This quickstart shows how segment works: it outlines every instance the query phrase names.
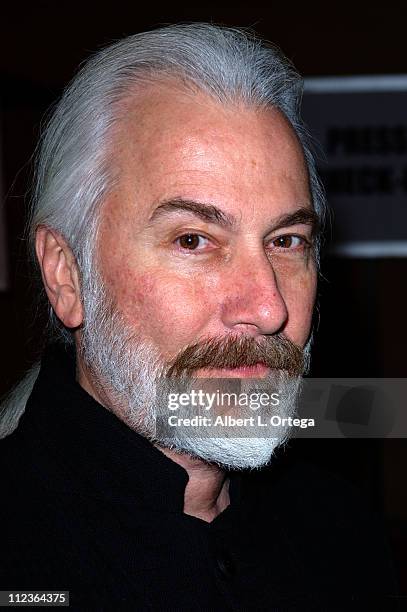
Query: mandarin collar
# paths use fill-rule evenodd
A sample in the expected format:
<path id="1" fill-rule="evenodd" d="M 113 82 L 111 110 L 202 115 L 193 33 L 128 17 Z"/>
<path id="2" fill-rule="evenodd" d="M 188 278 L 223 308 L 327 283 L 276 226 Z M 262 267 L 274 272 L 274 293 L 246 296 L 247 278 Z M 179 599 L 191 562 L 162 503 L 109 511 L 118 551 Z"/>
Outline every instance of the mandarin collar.
<path id="1" fill-rule="evenodd" d="M 126 504 L 149 507 L 153 511 L 183 513 L 185 487 L 188 482 L 188 475 L 185 469 L 166 456 L 144 437 L 134 431 L 86 392 L 76 380 L 76 361 L 75 348 L 52 342 L 46 348 L 43 355 L 39 374 L 17 430 L 27 444 L 46 447 L 55 460 L 55 471 L 61 470 L 65 477 L 57 483 L 51 479 L 46 483 L 49 489 L 58 488 L 58 492 L 73 493 L 86 497 L 93 497 L 109 503 Z M 244 500 L 242 486 L 245 479 L 241 472 L 228 472 L 230 504 L 227 510 L 237 509 Z"/>
<path id="2" fill-rule="evenodd" d="M 109 502 L 148 505 L 155 509 L 179 512 L 183 510 L 185 488 L 188 481 L 187 471 L 167 457 L 145 438 L 132 430 L 123 422 L 89 395 L 76 380 L 76 362 L 74 349 L 57 344 L 47 346 L 42 359 L 40 372 L 18 428 L 33 429 L 37 440 L 48 447 L 56 461 L 63 467 L 67 488 L 73 483 L 80 494 L 99 498 Z"/>

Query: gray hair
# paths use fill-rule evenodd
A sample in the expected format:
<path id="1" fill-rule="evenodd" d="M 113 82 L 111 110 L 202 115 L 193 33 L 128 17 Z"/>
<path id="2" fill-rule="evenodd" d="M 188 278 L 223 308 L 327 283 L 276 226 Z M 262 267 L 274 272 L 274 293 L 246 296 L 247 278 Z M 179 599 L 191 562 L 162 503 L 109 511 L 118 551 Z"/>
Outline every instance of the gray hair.
<path id="1" fill-rule="evenodd" d="M 33 249 L 36 228 L 41 224 L 55 229 L 65 238 L 75 254 L 83 278 L 91 270 L 91 261 L 96 242 L 100 205 L 115 183 L 114 162 L 108 148 L 113 127 L 120 121 L 119 103 L 132 92 L 150 83 L 172 78 L 206 93 L 222 104 L 242 103 L 248 106 L 278 108 L 290 121 L 302 144 L 308 167 L 313 204 L 322 224 L 325 210 L 323 193 L 317 176 L 309 139 L 300 116 L 302 80 L 288 59 L 275 47 L 256 38 L 255 34 L 235 29 L 200 23 L 169 26 L 127 37 L 102 50 L 89 59 L 65 91 L 45 130 L 37 159 L 37 173 L 29 229 L 29 240 Z M 66 342 L 72 342 L 72 336 L 52 315 L 54 323 Z"/>
<path id="2" fill-rule="evenodd" d="M 40 363 L 36 362 L 26 374 L 23 379 L 14 386 L 3 399 L 0 405 L 0 439 L 9 435 L 17 428 L 19 420 L 25 410 L 27 401 L 32 391 L 40 370 Z"/>

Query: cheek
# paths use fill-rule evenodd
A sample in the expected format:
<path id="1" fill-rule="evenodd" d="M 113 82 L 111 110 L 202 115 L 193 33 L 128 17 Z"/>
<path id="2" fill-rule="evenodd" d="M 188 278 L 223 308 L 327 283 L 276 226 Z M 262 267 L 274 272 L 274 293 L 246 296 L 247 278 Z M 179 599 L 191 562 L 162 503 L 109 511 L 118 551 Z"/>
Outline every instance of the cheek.
<path id="1" fill-rule="evenodd" d="M 114 283 L 114 290 L 118 307 L 132 327 L 145 337 L 153 341 L 164 356 L 171 356 L 185 345 L 195 341 L 200 332 L 205 326 L 208 316 L 208 301 L 204 298 L 205 290 L 199 281 L 175 277 L 171 274 L 155 270 L 139 273 L 129 270 L 124 270 L 116 276 Z"/>
<path id="2" fill-rule="evenodd" d="M 312 268 L 300 270 L 284 277 L 280 277 L 279 287 L 287 307 L 288 313 L 288 319 L 286 327 L 286 332 L 289 338 L 299 345 L 304 346 L 308 338 L 311 326 L 316 294 L 317 280 L 317 275 L 315 267 L 313 265 Z"/>
<path id="3" fill-rule="evenodd" d="M 308 295 L 303 295 L 301 301 L 299 300 L 295 301 L 289 308 L 289 319 L 287 325 L 287 333 L 291 339 L 292 338 L 295 343 L 301 346 L 304 346 L 308 338 L 311 327 L 314 307 L 314 294 L 310 292 Z"/>

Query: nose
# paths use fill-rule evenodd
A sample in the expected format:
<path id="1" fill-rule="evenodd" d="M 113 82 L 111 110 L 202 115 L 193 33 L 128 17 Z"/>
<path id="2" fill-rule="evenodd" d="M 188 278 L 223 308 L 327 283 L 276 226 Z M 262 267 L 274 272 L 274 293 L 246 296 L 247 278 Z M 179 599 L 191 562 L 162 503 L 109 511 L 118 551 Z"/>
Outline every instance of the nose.
<path id="1" fill-rule="evenodd" d="M 287 306 L 278 284 L 278 279 L 270 261 L 263 252 L 255 256 L 242 256 L 235 262 L 228 280 L 228 284 L 221 310 L 223 325 L 232 331 L 243 332 L 253 335 L 270 335 L 282 331 L 288 319 L 288 311 Z"/>

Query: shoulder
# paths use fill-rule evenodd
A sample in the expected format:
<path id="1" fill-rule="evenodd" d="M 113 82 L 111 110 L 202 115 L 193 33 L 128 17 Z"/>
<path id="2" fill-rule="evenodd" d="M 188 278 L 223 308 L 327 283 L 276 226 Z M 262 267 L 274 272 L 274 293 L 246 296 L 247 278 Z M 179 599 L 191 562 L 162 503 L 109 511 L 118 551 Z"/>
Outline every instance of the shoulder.
<path id="1" fill-rule="evenodd" d="M 382 518 L 357 487 L 337 475 L 309 463 L 295 463 L 284 466 L 282 461 L 273 475 L 272 465 L 258 480 L 263 480 L 263 492 L 266 506 L 274 508 L 277 523 L 285 532 L 288 544 L 309 574 L 318 577 L 322 589 L 330 590 L 341 587 L 343 592 L 379 594 L 384 595 L 397 592 L 394 568 Z"/>
<path id="2" fill-rule="evenodd" d="M 304 534 L 323 534 L 330 540 L 345 532 L 348 540 L 353 533 L 361 538 L 366 531 L 382 528 L 382 521 L 378 513 L 369 503 L 365 496 L 356 486 L 336 474 L 308 462 L 286 462 L 282 460 L 256 475 L 252 475 L 257 498 L 267 505 L 272 505 L 276 514 L 285 522 L 292 524 L 292 530 L 297 530 Z"/>
<path id="3" fill-rule="evenodd" d="M 397 593 L 394 569 L 382 519 L 355 486 L 335 474 L 308 463 L 286 463 L 278 460 L 275 466 L 252 476 L 255 505 L 265 521 L 273 517 L 274 528 L 289 550 L 299 569 L 322 592 L 365 596 L 384 597 Z"/>

